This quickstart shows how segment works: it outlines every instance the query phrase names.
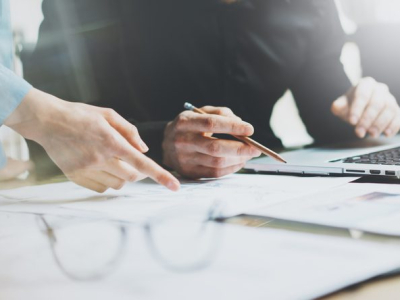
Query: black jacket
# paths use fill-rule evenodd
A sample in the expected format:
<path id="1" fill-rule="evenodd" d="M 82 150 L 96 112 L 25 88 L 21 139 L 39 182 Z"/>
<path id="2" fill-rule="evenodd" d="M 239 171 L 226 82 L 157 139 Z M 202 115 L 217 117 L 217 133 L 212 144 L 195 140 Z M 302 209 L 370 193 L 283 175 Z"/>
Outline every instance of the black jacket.
<path id="1" fill-rule="evenodd" d="M 26 78 L 37 87 L 65 99 L 84 102 L 113 108 L 123 116 L 136 124 L 144 140 L 151 147 L 150 156 L 159 161 L 161 156 L 161 143 L 166 122 L 175 118 L 183 109 L 183 103 L 187 101 L 197 106 L 209 105 L 230 107 L 234 112 L 255 127 L 255 139 L 271 147 L 281 147 L 280 142 L 274 135 L 269 125 L 272 107 L 288 88 L 293 92 L 301 116 L 309 132 L 318 143 L 352 137 L 352 129 L 330 113 L 331 102 L 346 92 L 350 85 L 339 59 L 344 40 L 344 36 L 333 0 L 238 0 L 232 4 L 226 4 L 221 0 L 43 0 L 44 20 L 40 29 L 39 41 L 35 52 L 25 64 Z"/>

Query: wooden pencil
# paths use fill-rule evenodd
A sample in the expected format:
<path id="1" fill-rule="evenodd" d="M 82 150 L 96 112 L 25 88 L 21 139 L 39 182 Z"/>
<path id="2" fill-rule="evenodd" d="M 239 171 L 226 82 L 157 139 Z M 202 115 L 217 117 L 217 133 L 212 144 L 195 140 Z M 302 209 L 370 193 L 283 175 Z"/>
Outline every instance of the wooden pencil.
<path id="1" fill-rule="evenodd" d="M 233 135 L 233 137 L 249 145 L 254 147 L 259 150 L 264 154 L 273 158 L 278 161 L 283 163 L 287 163 L 287 161 L 283 159 L 280 155 L 270 149 L 266 147 L 254 140 L 248 137 L 243 136 L 239 136 Z M 189 103 L 185 103 L 184 106 L 185 109 L 193 111 L 200 114 L 207 114 L 206 112 L 200 109 Z"/>

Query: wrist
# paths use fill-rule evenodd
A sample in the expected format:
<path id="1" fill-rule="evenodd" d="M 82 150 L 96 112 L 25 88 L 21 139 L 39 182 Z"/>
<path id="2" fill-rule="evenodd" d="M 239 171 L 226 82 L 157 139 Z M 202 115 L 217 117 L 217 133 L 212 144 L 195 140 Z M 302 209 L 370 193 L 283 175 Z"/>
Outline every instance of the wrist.
<path id="1" fill-rule="evenodd" d="M 45 132 L 52 120 L 56 120 L 58 116 L 64 101 L 62 101 L 53 96 L 33 88 L 29 91 L 15 111 L 5 120 L 4 124 L 17 132 L 26 138 L 34 141 L 39 142 L 41 137 L 45 135 Z"/>

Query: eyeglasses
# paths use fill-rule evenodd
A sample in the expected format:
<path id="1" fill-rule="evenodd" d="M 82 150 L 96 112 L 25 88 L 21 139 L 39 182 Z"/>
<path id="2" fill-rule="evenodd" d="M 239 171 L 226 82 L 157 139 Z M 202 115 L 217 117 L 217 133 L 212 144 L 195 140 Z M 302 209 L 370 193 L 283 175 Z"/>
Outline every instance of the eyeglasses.
<path id="1" fill-rule="evenodd" d="M 51 253 L 56 264 L 63 274 L 71 279 L 80 281 L 100 279 L 111 274 L 122 262 L 126 253 L 130 250 L 129 231 L 134 227 L 143 230 L 147 247 L 153 258 L 163 267 L 173 272 L 191 272 L 205 268 L 211 264 L 217 252 L 223 234 L 221 225 L 222 207 L 221 202 L 215 202 L 209 207 L 204 207 L 184 205 L 166 210 L 143 223 L 137 223 L 106 219 L 66 217 L 38 214 L 38 219 L 40 228 L 47 238 L 49 242 Z"/>

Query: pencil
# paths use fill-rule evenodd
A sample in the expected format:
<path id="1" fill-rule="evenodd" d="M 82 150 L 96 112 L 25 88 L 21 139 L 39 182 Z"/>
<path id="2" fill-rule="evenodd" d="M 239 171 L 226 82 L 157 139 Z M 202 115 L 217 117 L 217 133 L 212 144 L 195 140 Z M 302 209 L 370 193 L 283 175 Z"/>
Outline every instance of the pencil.
<path id="1" fill-rule="evenodd" d="M 287 163 L 287 161 L 283 159 L 280 155 L 270 149 L 266 147 L 254 140 L 248 137 L 232 135 L 232 136 L 241 141 L 249 145 L 254 147 L 259 150 L 264 154 L 275 159 L 276 160 L 283 163 Z M 207 113 L 200 109 L 189 103 L 185 103 L 184 106 L 185 109 L 193 111 L 200 114 L 207 114 Z"/>

